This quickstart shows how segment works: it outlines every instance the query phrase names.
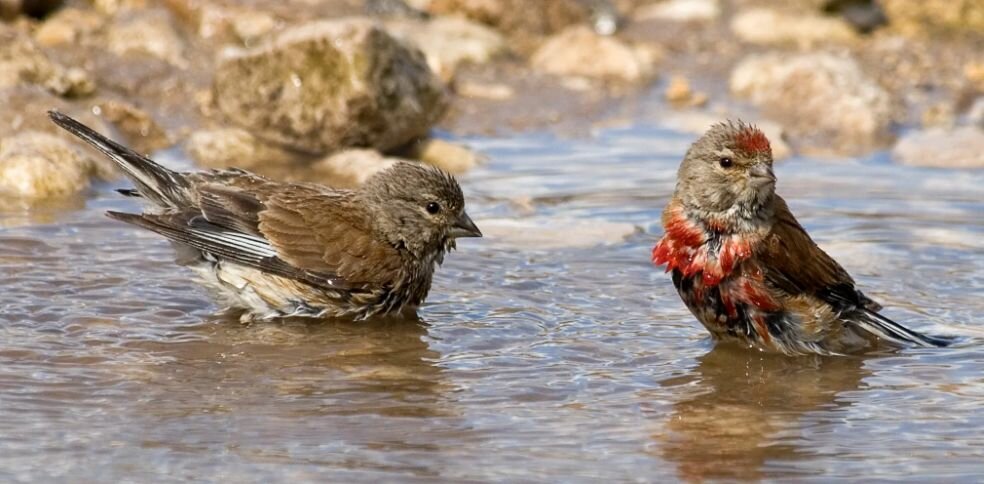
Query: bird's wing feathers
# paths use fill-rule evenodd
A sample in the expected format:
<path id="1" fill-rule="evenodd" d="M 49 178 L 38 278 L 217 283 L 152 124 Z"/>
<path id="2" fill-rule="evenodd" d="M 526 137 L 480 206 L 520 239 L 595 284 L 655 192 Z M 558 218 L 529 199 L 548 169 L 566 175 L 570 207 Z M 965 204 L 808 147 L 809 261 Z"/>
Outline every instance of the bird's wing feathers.
<path id="1" fill-rule="evenodd" d="M 787 297 L 828 305 L 834 312 L 831 316 L 848 320 L 870 334 L 899 345 L 946 346 L 949 340 L 912 331 L 879 314 L 880 305 L 855 288 L 855 283 L 848 273 L 834 260 L 818 247 L 796 220 L 783 200 L 777 196 L 776 220 L 771 232 L 766 240 L 764 257 L 769 259 L 764 278 L 775 288 L 785 293 Z M 820 314 L 815 310 L 807 313 Z M 826 326 L 820 323 L 817 328 Z"/>
<path id="2" fill-rule="evenodd" d="M 123 193 L 130 196 L 139 195 L 145 197 L 160 207 L 176 208 L 188 203 L 188 198 L 190 185 L 183 175 L 163 167 L 152 160 L 106 137 L 78 121 L 57 111 L 48 111 L 49 116 L 53 122 L 75 136 L 102 152 L 115 162 L 125 175 L 133 181 L 137 188 L 135 192 L 130 191 Z"/>
<path id="3" fill-rule="evenodd" d="M 252 193 L 231 187 L 215 184 L 208 184 L 198 187 L 200 210 L 205 219 L 213 224 L 255 236 L 262 237 L 259 228 L 259 213 L 266 208 L 263 203 Z"/>
<path id="4" fill-rule="evenodd" d="M 878 305 L 855 289 L 855 283 L 849 274 L 832 258 L 816 245 L 789 210 L 787 205 L 780 197 L 776 196 L 776 219 L 771 231 L 765 240 L 763 256 L 769 261 L 765 275 L 766 280 L 774 287 L 792 296 L 807 294 L 815 296 L 838 308 L 850 306 L 865 307 L 869 304 Z"/>
<path id="5" fill-rule="evenodd" d="M 367 218 L 357 218 L 352 214 L 360 207 L 350 206 L 341 194 L 334 197 L 322 193 L 315 196 L 304 196 L 304 200 L 296 200 L 297 194 L 284 194 L 272 197 L 265 202 L 266 209 L 259 214 L 259 229 L 284 260 L 293 265 L 336 274 L 353 284 L 384 284 L 395 279 L 402 266 L 402 256 L 394 246 L 375 237 L 370 227 L 366 226 Z"/>
<path id="6" fill-rule="evenodd" d="M 303 282 L 313 286 L 336 290 L 348 289 L 348 283 L 334 274 L 300 269 L 284 261 L 267 241 L 261 237 L 232 230 L 214 224 L 192 212 L 160 214 L 132 214 L 109 211 L 108 215 L 112 218 L 139 226 L 159 234 L 173 241 L 182 243 L 212 255 L 275 275 Z"/>

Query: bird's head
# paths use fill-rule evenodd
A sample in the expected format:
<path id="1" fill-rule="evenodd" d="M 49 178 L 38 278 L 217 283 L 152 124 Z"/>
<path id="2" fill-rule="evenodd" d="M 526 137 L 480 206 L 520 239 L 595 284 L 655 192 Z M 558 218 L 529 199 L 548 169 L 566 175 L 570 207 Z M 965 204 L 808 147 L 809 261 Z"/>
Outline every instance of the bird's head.
<path id="1" fill-rule="evenodd" d="M 446 251 L 455 247 L 455 239 L 459 237 L 482 237 L 481 232 L 465 211 L 464 198 L 460 187 L 452 175 L 437 168 L 417 163 L 401 161 L 371 177 L 360 189 L 359 194 L 365 202 L 373 219 L 372 223 L 375 230 L 395 246 L 402 246 L 419 257 L 438 251 Z"/>
<path id="2" fill-rule="evenodd" d="M 774 195 L 776 179 L 772 169 L 773 159 L 769 141 L 761 130 L 749 124 L 730 122 L 713 125 L 705 134 L 692 144 L 679 168 L 676 195 L 687 208 L 700 211 L 705 214 L 727 220 L 736 217 L 749 218 L 770 201 Z"/>

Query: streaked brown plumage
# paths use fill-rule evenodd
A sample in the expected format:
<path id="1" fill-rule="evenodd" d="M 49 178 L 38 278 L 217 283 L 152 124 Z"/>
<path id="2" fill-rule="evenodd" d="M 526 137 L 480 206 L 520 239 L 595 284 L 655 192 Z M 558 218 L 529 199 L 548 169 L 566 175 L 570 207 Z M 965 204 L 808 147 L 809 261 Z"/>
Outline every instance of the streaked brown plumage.
<path id="1" fill-rule="evenodd" d="M 373 176 L 358 190 L 340 190 L 310 183 L 282 183 L 238 169 L 177 174 L 108 139 L 61 113 L 49 112 L 54 122 L 111 157 L 137 187 L 121 193 L 146 199 L 149 209 L 143 214 L 108 212 L 109 216 L 161 234 L 175 243 L 180 263 L 193 269 L 203 284 L 228 306 L 245 309 L 247 319 L 292 316 L 362 318 L 412 311 L 425 300 L 431 285 L 433 273 L 447 251 L 455 247 L 455 237 L 481 237 L 481 233 L 465 212 L 462 192 L 453 177 L 440 169 L 403 161 Z"/>
<path id="2" fill-rule="evenodd" d="M 817 353 L 826 354 L 862 351 L 884 345 L 945 346 L 949 340 L 912 331 L 878 313 L 882 307 L 858 290 L 852 277 L 814 242 L 791 213 L 785 201 L 776 193 L 770 144 L 760 130 L 742 123 L 718 123 L 690 147 L 679 169 L 676 190 L 663 214 L 664 235 L 653 250 L 653 261 L 672 272 L 674 284 L 687 307 L 715 338 L 737 340 L 757 348 L 789 354 Z"/>

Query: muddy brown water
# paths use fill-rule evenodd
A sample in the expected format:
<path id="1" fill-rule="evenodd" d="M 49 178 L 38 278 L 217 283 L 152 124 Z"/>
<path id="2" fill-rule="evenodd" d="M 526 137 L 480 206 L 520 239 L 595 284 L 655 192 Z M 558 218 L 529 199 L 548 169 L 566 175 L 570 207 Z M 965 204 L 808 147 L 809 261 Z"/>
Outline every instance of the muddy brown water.
<path id="1" fill-rule="evenodd" d="M 587 140 L 562 140 L 539 134 L 464 140 L 491 157 L 487 165 L 461 178 L 477 223 L 518 216 L 522 222 L 484 239 L 462 241 L 440 271 L 419 321 L 381 321 L 358 324 L 283 322 L 244 326 L 223 315 L 171 260 L 171 248 L 160 238 L 105 219 L 105 209 L 135 210 L 133 202 L 115 196 L 109 184 L 95 187 L 86 202 L 3 214 L 0 235 L 0 481 L 93 482 L 447 481 L 568 482 L 791 478 L 973 481 L 984 475 L 984 320 L 984 172 L 894 167 L 884 154 L 835 162 L 796 158 L 778 165 L 779 189 L 819 243 L 850 269 L 865 291 L 891 308 L 887 314 L 920 330 L 960 336 L 959 345 L 943 350 L 913 349 L 882 356 L 785 358 L 712 345 L 678 299 L 667 276 L 649 264 L 649 250 L 659 233 L 658 215 L 672 188 L 675 167 L 693 136 L 645 126 L 605 131 Z M 172 166 L 188 166 L 176 152 L 160 158 Z M 624 232 L 610 236 L 585 229 L 594 225 Z"/>

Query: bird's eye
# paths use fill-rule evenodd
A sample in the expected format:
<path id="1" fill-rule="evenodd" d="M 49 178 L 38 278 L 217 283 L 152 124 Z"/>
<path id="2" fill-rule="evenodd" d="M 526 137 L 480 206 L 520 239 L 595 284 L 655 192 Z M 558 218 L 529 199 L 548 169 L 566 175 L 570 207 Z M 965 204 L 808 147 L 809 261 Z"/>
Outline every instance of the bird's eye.
<path id="1" fill-rule="evenodd" d="M 728 157 L 723 157 L 719 159 L 719 163 L 722 168 L 728 168 L 732 167 L 734 163 L 732 158 Z"/>
<path id="2" fill-rule="evenodd" d="M 440 204 L 436 202 L 429 202 L 426 206 L 426 211 L 430 214 L 436 214 L 440 212 L 441 208 Z"/>

